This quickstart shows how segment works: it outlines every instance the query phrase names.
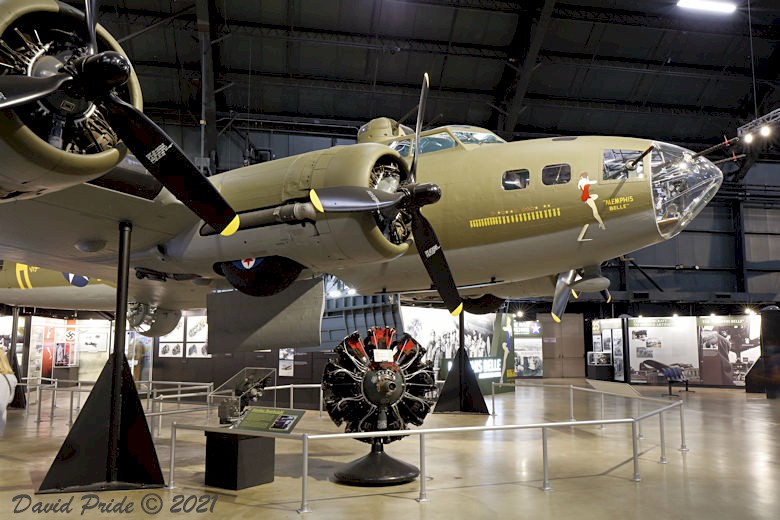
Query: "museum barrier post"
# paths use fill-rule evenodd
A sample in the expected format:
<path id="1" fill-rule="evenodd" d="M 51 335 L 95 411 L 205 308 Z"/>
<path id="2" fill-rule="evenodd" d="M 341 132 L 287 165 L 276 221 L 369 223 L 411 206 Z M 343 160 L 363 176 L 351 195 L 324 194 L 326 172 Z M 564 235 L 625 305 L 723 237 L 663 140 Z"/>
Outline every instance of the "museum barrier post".
<path id="1" fill-rule="evenodd" d="M 549 482 L 549 470 L 547 432 L 547 428 L 542 428 L 543 452 L 543 484 L 542 488 L 544 491 L 548 491 L 552 489 Z"/>
<path id="2" fill-rule="evenodd" d="M 689 451 L 686 445 L 685 427 L 684 416 L 684 410 L 682 402 L 679 407 L 680 411 L 680 422 L 681 442 L 681 446 L 679 451 L 685 452 Z"/>
<path id="3" fill-rule="evenodd" d="M 168 489 L 174 489 L 174 478 L 175 456 L 176 437 L 177 431 L 177 423 L 174 421 L 171 428 L 170 453 L 169 476 L 169 482 Z"/>
<path id="4" fill-rule="evenodd" d="M 601 392 L 601 420 L 603 421 L 605 417 L 605 394 Z M 600 425 L 600 429 L 604 429 L 605 425 L 603 423 Z"/>
<path id="5" fill-rule="evenodd" d="M 661 453 L 660 464 L 667 464 L 666 450 L 665 437 L 664 412 L 663 411 L 657 415 L 659 415 L 660 439 L 661 449 Z"/>
<path id="6" fill-rule="evenodd" d="M 570 413 L 570 418 L 571 422 L 576 420 L 574 414 L 574 389 L 573 385 L 570 385 L 569 388 Z"/>
<path id="7" fill-rule="evenodd" d="M 638 422 L 635 417 L 631 424 L 632 428 L 632 438 L 633 460 L 634 472 L 633 481 L 640 482 L 641 480 L 639 473 L 638 452 L 638 439 L 637 424 Z"/>
<path id="8" fill-rule="evenodd" d="M 303 457 L 302 466 L 302 497 L 301 506 L 296 512 L 301 513 L 311 512 L 308 503 L 308 466 L 309 444 L 309 438 L 308 434 L 303 434 L 303 438 L 302 440 L 303 446 L 302 450 L 303 452 L 302 459 Z"/>
<path id="9" fill-rule="evenodd" d="M 419 502 L 428 502 L 426 483 L 426 466 L 425 461 L 426 457 L 425 446 L 425 434 L 420 434 L 420 476 L 419 474 L 420 487 L 419 496 L 417 500 Z"/>

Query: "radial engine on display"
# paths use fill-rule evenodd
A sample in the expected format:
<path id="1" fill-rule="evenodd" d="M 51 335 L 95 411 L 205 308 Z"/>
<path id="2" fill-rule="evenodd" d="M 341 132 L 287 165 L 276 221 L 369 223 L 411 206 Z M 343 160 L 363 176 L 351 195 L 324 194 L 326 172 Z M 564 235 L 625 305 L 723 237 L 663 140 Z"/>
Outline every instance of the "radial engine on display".
<path id="1" fill-rule="evenodd" d="M 336 347 L 337 358 L 329 361 L 326 366 L 323 378 L 323 386 L 326 409 L 332 420 L 338 425 L 346 421 L 346 433 L 357 432 L 406 429 L 408 424 L 421 425 L 435 402 L 436 388 L 432 364 L 422 359 L 426 351 L 414 338 L 406 334 L 395 342 L 396 329 L 385 327 L 370 328 L 365 344 L 358 332 L 351 334 Z M 386 443 L 399 439 L 399 437 L 388 437 L 381 440 Z M 371 443 L 373 438 L 359 439 Z"/>
<path id="2" fill-rule="evenodd" d="M 420 426 L 435 402 L 437 394 L 432 363 L 423 359 L 426 349 L 407 333 L 395 340 L 396 330 L 389 327 L 372 327 L 368 332 L 365 344 L 358 331 L 347 337 L 335 348 L 336 358 L 329 361 L 325 368 L 322 384 L 326 410 L 333 421 L 338 425 L 346 423 L 345 432 L 370 432 L 408 429 L 409 424 Z M 377 485 L 407 482 L 419 475 L 418 469 L 384 455 L 382 445 L 400 439 L 400 435 L 358 439 L 372 444 L 372 453 L 352 463 L 346 468 L 336 472 L 336 478 L 344 482 L 365 485 Z"/>

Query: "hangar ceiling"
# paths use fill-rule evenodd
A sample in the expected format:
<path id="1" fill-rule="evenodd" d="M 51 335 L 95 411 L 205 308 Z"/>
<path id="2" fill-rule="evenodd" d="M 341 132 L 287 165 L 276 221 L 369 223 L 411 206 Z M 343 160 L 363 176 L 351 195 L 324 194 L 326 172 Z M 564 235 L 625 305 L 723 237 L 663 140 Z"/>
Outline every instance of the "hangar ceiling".
<path id="1" fill-rule="evenodd" d="M 642 1 L 628 0 L 266 0 L 253 2 L 222 0 L 103 0 L 99 19 L 125 47 L 142 84 L 147 114 L 167 124 L 197 125 L 204 113 L 211 140 L 232 120 L 252 121 L 257 127 L 303 131 L 324 135 L 354 135 L 357 126 L 376 116 L 402 117 L 416 106 L 423 71 L 431 75 L 432 88 L 428 102 L 427 119 L 437 124 L 466 123 L 489 128 L 510 139 L 556 135 L 615 134 L 663 139 L 700 150 L 735 132 L 739 125 L 780 106 L 780 16 L 775 0 L 750 0 L 738 0 L 738 12 L 730 15 L 705 14 L 678 8 L 675 0 Z M 763 151 L 766 157 L 780 157 L 780 152 L 770 143 Z M 82 1 L 67 2 L 81 9 Z"/>

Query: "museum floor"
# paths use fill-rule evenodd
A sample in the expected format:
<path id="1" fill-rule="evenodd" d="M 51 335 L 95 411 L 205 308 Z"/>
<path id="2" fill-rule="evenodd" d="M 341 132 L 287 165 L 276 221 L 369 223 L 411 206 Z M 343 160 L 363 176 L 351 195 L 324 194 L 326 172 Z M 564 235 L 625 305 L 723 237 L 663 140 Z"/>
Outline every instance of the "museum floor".
<path id="1" fill-rule="evenodd" d="M 630 425 L 565 427 L 549 432 L 550 491 L 542 491 L 543 474 L 541 432 L 532 430 L 427 435 L 427 502 L 418 503 L 419 482 L 381 488 L 349 487 L 332 482 L 331 475 L 339 465 L 366 454 L 368 445 L 354 440 L 311 441 L 308 487 L 310 513 L 301 514 L 301 442 L 290 440 L 277 440 L 275 482 L 235 492 L 204 487 L 205 438 L 201 432 L 180 431 L 176 451 L 175 489 L 152 490 L 162 498 L 163 511 L 154 517 L 262 519 L 304 518 L 325 519 L 563 518 L 592 519 L 621 518 L 692 518 L 721 519 L 776 518 L 780 509 L 780 403 L 736 389 L 695 389 L 695 393 L 684 393 L 687 452 L 680 452 L 679 412 L 665 414 L 668 464 L 660 464 L 659 418 L 648 419 L 639 445 L 641 482 L 634 482 Z M 79 517 L 84 494 L 33 495 L 61 444 L 67 431 L 67 403 L 64 396 L 52 426 L 47 415 L 39 426 L 20 410 L 10 410 L 4 438 L 0 438 L 0 518 Z M 433 414 L 426 419 L 425 428 L 564 421 L 569 417 L 569 391 L 564 388 L 517 387 L 514 392 L 496 396 L 496 416 Z M 14 513 L 16 495 L 31 495 L 31 499 L 49 502 L 74 497 L 73 512 L 56 514 Z M 88 511 L 82 518 L 147 518 L 139 504 L 148 491 L 100 493 L 102 501 L 133 503 L 134 511 L 125 514 Z M 170 513 L 178 495 L 198 496 L 217 495 L 212 513 Z M 575 394 L 575 417 L 580 420 L 600 418 L 601 400 L 597 394 Z M 419 442 L 415 436 L 387 445 L 387 453 L 416 465 L 419 461 Z M 321 419 L 316 411 L 307 412 L 295 432 L 339 432 L 326 415 Z M 165 421 L 157 447 L 166 482 L 168 478 L 170 421 Z M 621 397 L 605 399 L 607 418 L 630 416 L 632 409 Z M 203 412 L 176 416 L 177 424 L 203 422 Z M 647 396 L 660 397 L 667 388 L 637 387 Z M 564 382 L 585 385 L 581 379 Z"/>

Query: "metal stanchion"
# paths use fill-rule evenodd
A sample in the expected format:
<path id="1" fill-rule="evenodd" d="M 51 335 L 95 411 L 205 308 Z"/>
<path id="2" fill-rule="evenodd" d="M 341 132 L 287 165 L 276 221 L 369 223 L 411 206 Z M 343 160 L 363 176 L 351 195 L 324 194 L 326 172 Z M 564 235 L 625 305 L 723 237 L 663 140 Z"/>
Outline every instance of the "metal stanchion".
<path id="1" fill-rule="evenodd" d="M 602 391 L 601 396 L 601 420 L 603 421 L 605 418 L 605 395 Z M 605 425 L 603 423 L 600 425 L 600 429 L 604 429 Z"/>
<path id="2" fill-rule="evenodd" d="M 170 449 L 169 477 L 169 482 L 168 489 L 174 489 L 174 473 L 175 457 L 176 435 L 176 424 L 175 420 L 172 424 L 171 432 Z"/>
<path id="3" fill-rule="evenodd" d="M 290 391 L 290 405 L 289 405 L 291 409 L 294 408 L 294 385 L 291 384 L 289 389 Z"/>
<path id="4" fill-rule="evenodd" d="M 55 385 L 52 389 L 52 395 L 50 413 L 50 421 L 53 421 L 55 413 L 56 401 L 57 380 L 54 384 Z"/>
<path id="5" fill-rule="evenodd" d="M 634 399 L 635 409 L 635 417 L 637 417 L 642 414 L 641 413 L 641 401 L 637 399 Z M 638 426 L 638 434 L 637 439 L 644 439 L 641 420 Z"/>
<path id="6" fill-rule="evenodd" d="M 82 383 L 80 380 L 77 384 L 77 388 L 78 390 L 76 398 L 77 397 L 76 411 L 80 411 L 80 397 L 81 393 Z"/>
<path id="7" fill-rule="evenodd" d="M 158 415 L 158 420 L 156 432 L 158 437 L 160 434 L 160 432 L 162 428 L 162 415 Z M 157 411 L 162 413 L 163 396 L 159 396 L 161 397 L 158 400 L 158 407 Z"/>
<path id="8" fill-rule="evenodd" d="M 576 420 L 574 414 L 574 389 L 573 385 L 569 385 L 570 401 L 570 421 L 574 421 Z"/>
<path id="9" fill-rule="evenodd" d="M 637 422 L 636 420 L 631 424 L 632 428 L 632 443 L 633 455 L 634 475 L 632 480 L 636 482 L 640 482 L 641 480 L 639 473 L 638 452 L 638 441 Z"/>
<path id="10" fill-rule="evenodd" d="M 181 399 L 181 383 L 177 384 L 177 409 L 180 409 Z"/>
<path id="11" fill-rule="evenodd" d="M 304 513 L 311 512 L 308 503 L 308 499 L 307 495 L 308 491 L 308 467 L 309 445 L 309 441 L 308 434 L 303 434 L 303 452 L 302 475 L 302 494 L 301 507 L 296 511 L 299 513 Z"/>
<path id="12" fill-rule="evenodd" d="M 495 382 L 491 382 L 491 390 L 492 388 L 491 395 L 491 415 L 495 416 L 496 415 L 495 410 L 495 390 L 496 384 Z"/>
<path id="13" fill-rule="evenodd" d="M 419 496 L 417 499 L 418 502 L 428 502 L 427 492 L 426 487 L 427 482 L 425 461 L 426 457 L 425 450 L 425 434 L 420 434 L 420 477 L 419 475 L 420 483 L 420 491 Z"/>
<path id="14" fill-rule="evenodd" d="M 661 457 L 659 462 L 662 464 L 666 464 L 667 462 L 666 452 L 665 437 L 664 412 L 662 412 L 658 414 L 659 416 L 660 435 L 661 451 Z"/>
<path id="15" fill-rule="evenodd" d="M 322 386 L 320 386 L 319 391 L 319 417 L 322 418 L 323 416 L 323 412 L 324 392 Z"/>
<path id="16" fill-rule="evenodd" d="M 552 489 L 549 482 L 549 474 L 548 451 L 547 428 L 542 427 L 543 451 L 543 490 L 548 491 Z"/>
<path id="17" fill-rule="evenodd" d="M 58 390 L 58 386 L 59 380 L 54 380 L 53 396 L 52 399 L 53 404 L 53 408 L 56 408 L 56 395 Z"/>
<path id="18" fill-rule="evenodd" d="M 69 417 L 68 426 L 71 427 L 73 423 L 73 408 L 74 392 L 72 389 L 70 392 Z"/>
<path id="19" fill-rule="evenodd" d="M 37 414 L 36 423 L 40 423 L 41 421 L 41 413 L 42 391 L 42 387 L 40 383 L 39 384 L 37 388 Z"/>
<path id="20" fill-rule="evenodd" d="M 681 441 L 681 445 L 679 451 L 685 452 L 689 451 L 686 445 L 685 427 L 684 416 L 684 411 L 682 403 L 679 407 L 680 413 L 680 423 Z"/>

